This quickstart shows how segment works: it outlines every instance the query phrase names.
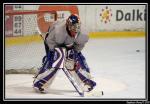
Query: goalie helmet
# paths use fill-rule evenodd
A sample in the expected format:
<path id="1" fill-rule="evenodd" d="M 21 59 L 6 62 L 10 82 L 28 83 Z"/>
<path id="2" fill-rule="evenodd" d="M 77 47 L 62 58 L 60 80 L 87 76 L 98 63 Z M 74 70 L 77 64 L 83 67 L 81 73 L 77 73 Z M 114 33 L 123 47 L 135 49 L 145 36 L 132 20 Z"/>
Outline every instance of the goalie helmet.
<path id="1" fill-rule="evenodd" d="M 66 24 L 71 36 L 75 38 L 80 31 L 81 24 L 79 16 L 76 14 L 71 14 L 68 18 L 66 22 Z"/>

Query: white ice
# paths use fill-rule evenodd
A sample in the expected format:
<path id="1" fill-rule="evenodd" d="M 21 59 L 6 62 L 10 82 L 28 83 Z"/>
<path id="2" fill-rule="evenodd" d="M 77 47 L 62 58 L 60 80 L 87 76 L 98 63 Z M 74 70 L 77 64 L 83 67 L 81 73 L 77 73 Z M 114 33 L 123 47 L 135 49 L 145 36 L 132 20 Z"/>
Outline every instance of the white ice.
<path id="1" fill-rule="evenodd" d="M 94 80 L 98 83 L 95 89 L 104 91 L 104 95 L 100 97 L 91 97 L 91 99 L 144 99 L 146 94 L 146 56 L 146 42 L 145 38 L 120 38 L 116 39 L 90 39 L 83 50 L 83 53 L 91 70 L 91 74 L 94 78 Z M 56 99 L 60 98 L 67 99 L 83 99 L 88 97 L 80 97 L 65 75 L 62 70 L 59 70 L 55 80 L 49 89 L 47 94 L 43 94 L 37 93 L 32 89 L 33 75 L 29 74 L 9 74 L 5 75 L 5 81 L 4 79 L 5 85 L 4 90 L 6 100 L 7 99 Z M 13 47 L 5 47 L 5 69 L 19 69 L 24 68 L 39 67 L 41 64 L 41 60 L 45 53 L 44 47 L 42 43 L 33 43 L 26 46 L 22 45 Z M 135 50 L 141 50 L 138 52 Z"/>

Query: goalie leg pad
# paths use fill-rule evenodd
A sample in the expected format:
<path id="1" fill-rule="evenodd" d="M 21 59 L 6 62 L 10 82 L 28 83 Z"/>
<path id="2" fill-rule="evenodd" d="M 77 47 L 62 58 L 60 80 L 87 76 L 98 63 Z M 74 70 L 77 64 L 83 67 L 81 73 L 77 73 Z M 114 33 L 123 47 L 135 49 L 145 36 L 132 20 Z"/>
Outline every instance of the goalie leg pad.
<path id="1" fill-rule="evenodd" d="M 84 84 L 89 86 L 88 89 L 88 91 L 90 91 L 96 86 L 96 82 L 92 80 L 90 79 L 92 78 L 87 77 L 87 75 L 82 73 L 80 70 L 76 70 L 76 72 L 78 76 L 80 79 L 80 81 L 81 79 Z M 88 74 L 88 73 L 87 72 L 87 74 Z"/>
<path id="2" fill-rule="evenodd" d="M 58 69 L 50 68 L 52 69 L 49 69 L 43 73 L 38 75 L 35 79 L 33 83 L 33 86 L 37 88 L 39 88 L 39 91 L 41 89 L 45 90 L 49 87 L 53 80 L 53 78 L 54 78 L 56 73 Z"/>
<path id="3" fill-rule="evenodd" d="M 57 70 L 63 68 L 64 58 L 65 50 L 64 50 L 60 48 L 55 48 L 55 52 L 54 55 L 53 62 L 51 62 L 53 60 L 48 60 L 50 59 L 47 57 L 44 62 L 43 66 L 39 71 L 36 77 L 35 78 L 33 86 L 40 89 L 42 88 L 44 89 L 48 87 L 48 85 L 52 82 L 49 80 L 53 79 L 52 77 L 56 74 Z"/>

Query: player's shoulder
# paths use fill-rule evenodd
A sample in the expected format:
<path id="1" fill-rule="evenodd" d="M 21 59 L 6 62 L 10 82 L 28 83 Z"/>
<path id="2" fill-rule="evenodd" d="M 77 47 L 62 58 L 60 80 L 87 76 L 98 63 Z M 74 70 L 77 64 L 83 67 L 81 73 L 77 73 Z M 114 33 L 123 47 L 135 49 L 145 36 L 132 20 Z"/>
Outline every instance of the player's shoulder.
<path id="1" fill-rule="evenodd" d="M 56 30 L 58 30 L 62 31 L 65 27 L 65 20 L 58 20 L 54 22 L 53 25 L 54 26 Z"/>
<path id="2" fill-rule="evenodd" d="M 62 20 L 60 20 L 54 21 L 53 26 L 54 24 L 55 28 L 59 28 L 64 27 L 65 23 L 66 23 L 64 19 Z"/>
<path id="3" fill-rule="evenodd" d="M 76 41 L 78 44 L 86 44 L 84 43 L 88 42 L 89 38 L 88 34 L 84 34 L 80 33 L 77 38 Z"/>
<path id="4" fill-rule="evenodd" d="M 64 36 L 65 38 L 66 32 L 66 25 L 64 24 L 66 24 L 65 20 L 58 20 L 54 22 L 54 25 L 55 35 L 62 36 Z"/>
<path id="5" fill-rule="evenodd" d="M 87 30 L 83 25 L 81 28 L 81 30 L 77 38 L 77 43 L 82 44 L 86 44 L 84 43 L 88 42 L 89 38 L 88 34 L 89 34 Z"/>
<path id="6" fill-rule="evenodd" d="M 85 38 L 83 39 L 88 40 L 89 36 L 88 37 L 89 32 L 84 28 L 82 26 L 80 33 L 79 34 L 79 38 Z"/>

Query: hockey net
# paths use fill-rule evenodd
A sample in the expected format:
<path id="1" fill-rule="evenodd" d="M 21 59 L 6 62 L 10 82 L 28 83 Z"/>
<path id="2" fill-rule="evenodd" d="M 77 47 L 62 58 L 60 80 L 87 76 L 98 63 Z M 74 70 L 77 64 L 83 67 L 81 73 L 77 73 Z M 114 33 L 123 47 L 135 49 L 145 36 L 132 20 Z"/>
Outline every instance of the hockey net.
<path id="1" fill-rule="evenodd" d="M 41 64 L 42 57 L 45 55 L 45 51 L 42 39 L 40 36 L 39 31 L 39 29 L 41 33 L 47 32 L 48 28 L 53 22 L 57 20 L 57 15 L 56 11 L 49 11 L 41 10 L 43 11 L 37 10 L 10 10 L 5 7 L 5 12 L 4 19 L 5 17 L 4 25 L 5 29 L 4 27 L 5 33 L 4 31 L 5 41 L 5 58 L 4 63 L 5 61 L 4 69 L 6 74 L 13 73 L 27 73 L 31 74 L 36 72 L 37 69 Z"/>

